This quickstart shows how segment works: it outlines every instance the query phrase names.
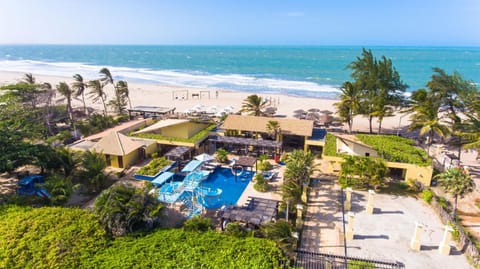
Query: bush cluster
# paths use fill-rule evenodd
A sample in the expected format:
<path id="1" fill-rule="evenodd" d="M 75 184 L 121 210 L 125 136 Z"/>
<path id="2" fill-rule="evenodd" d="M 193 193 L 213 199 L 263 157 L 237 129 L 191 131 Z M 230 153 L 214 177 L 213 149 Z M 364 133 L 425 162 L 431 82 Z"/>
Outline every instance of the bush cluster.
<path id="1" fill-rule="evenodd" d="M 0 268 L 185 268 L 277 268 L 284 257 L 274 241 L 251 237 L 239 238 L 210 231 L 204 232 L 193 232 L 180 229 L 167 229 L 157 230 L 147 235 L 139 234 L 112 239 L 107 237 L 97 221 L 97 216 L 90 212 L 82 209 L 49 207 L 36 208 L 13 206 L 2 206 L 0 210 L 0 261 Z"/>
<path id="2" fill-rule="evenodd" d="M 153 176 L 157 174 L 165 167 L 171 164 L 172 162 L 164 157 L 158 157 L 160 158 L 156 158 L 151 161 L 145 166 L 141 168 L 137 171 L 137 174 L 144 175 Z"/>
<path id="3" fill-rule="evenodd" d="M 395 162 L 399 162 L 413 164 L 422 166 L 426 166 L 430 164 L 431 160 L 427 158 L 426 152 L 422 149 L 414 146 L 414 142 L 409 139 L 397 136 L 389 135 L 379 135 L 357 134 L 356 137 L 362 142 L 373 147 L 381 157 L 388 161 Z"/>
<path id="4" fill-rule="evenodd" d="M 264 177 L 262 174 L 256 174 L 255 176 L 255 180 L 254 189 L 260 192 L 265 192 L 267 191 L 269 186 Z"/>

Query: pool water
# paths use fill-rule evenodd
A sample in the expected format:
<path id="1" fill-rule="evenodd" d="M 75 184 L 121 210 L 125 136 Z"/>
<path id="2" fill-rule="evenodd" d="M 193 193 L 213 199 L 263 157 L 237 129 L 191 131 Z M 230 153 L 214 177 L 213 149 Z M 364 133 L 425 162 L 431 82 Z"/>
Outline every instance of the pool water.
<path id="1" fill-rule="evenodd" d="M 253 176 L 254 172 L 250 171 L 243 171 L 243 173 L 235 178 L 230 168 L 217 168 L 208 178 L 207 180 L 201 182 L 199 186 L 213 189 L 218 188 L 222 189 L 222 191 L 218 203 L 215 207 L 220 207 L 223 205 L 229 206 L 230 205 L 235 205 Z"/>

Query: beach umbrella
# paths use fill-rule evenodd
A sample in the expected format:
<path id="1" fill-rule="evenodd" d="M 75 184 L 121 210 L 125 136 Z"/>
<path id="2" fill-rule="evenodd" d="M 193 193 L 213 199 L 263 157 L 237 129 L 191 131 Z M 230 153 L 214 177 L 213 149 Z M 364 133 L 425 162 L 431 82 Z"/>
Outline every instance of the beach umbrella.
<path id="1" fill-rule="evenodd" d="M 312 108 L 307 110 L 309 111 L 307 112 L 316 113 L 320 112 L 320 109 L 316 108 Z"/>
<path id="2" fill-rule="evenodd" d="M 329 115 L 333 114 L 333 112 L 329 110 L 320 110 L 322 111 L 318 111 L 323 114 Z"/>
<path id="3" fill-rule="evenodd" d="M 316 112 L 310 112 L 306 115 L 305 119 L 310 120 L 315 120 L 313 121 L 320 120 L 320 114 Z"/>
<path id="4" fill-rule="evenodd" d="M 194 157 L 195 159 L 203 162 L 207 162 L 215 159 L 214 157 L 208 154 L 204 153 L 201 154 Z"/>
<path id="5" fill-rule="evenodd" d="M 308 111 L 306 111 L 302 109 L 299 109 L 292 112 L 295 114 L 304 114 Z"/>
<path id="6" fill-rule="evenodd" d="M 278 108 L 272 107 L 268 107 L 265 109 L 265 113 L 268 114 L 274 115 L 276 113 L 277 109 Z"/>

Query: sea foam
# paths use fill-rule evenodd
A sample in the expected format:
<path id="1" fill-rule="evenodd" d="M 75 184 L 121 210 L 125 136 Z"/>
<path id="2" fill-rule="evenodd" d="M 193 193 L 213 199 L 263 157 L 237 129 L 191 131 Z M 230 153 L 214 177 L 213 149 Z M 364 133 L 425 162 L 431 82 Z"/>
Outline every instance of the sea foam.
<path id="1" fill-rule="evenodd" d="M 23 60 L 4 60 L 0 62 L 0 71 L 5 71 L 27 73 L 52 76 L 71 77 L 75 74 L 80 74 L 84 77 L 90 79 L 99 78 L 99 70 L 104 67 L 108 68 L 116 80 L 125 80 L 134 82 L 147 83 L 187 87 L 201 87 L 220 88 L 259 93 L 279 93 L 300 96 L 332 98 L 339 92 L 336 85 L 323 85 L 308 81 L 302 81 L 279 79 L 264 77 L 259 77 L 237 74 L 214 74 L 198 71 L 189 72 L 174 70 L 157 70 L 145 68 L 118 67 L 116 66 L 101 66 L 78 62 L 54 62 Z"/>

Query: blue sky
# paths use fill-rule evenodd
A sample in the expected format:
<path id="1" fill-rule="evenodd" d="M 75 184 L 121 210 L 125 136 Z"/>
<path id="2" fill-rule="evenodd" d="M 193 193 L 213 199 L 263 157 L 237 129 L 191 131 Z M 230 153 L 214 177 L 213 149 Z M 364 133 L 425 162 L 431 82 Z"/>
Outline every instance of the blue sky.
<path id="1" fill-rule="evenodd" d="M 235 1 L 221 0 L 173 0 L 169 1 L 141 0 L 136 1 L 92 0 L 0 0 L 0 44 L 127 44 L 210 45 L 411 45 L 464 46 L 480 46 L 480 33 L 479 27 L 480 0 L 334 0 L 298 1 L 275 0 Z"/>

